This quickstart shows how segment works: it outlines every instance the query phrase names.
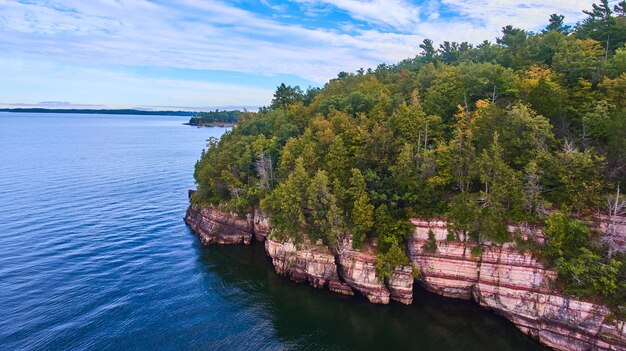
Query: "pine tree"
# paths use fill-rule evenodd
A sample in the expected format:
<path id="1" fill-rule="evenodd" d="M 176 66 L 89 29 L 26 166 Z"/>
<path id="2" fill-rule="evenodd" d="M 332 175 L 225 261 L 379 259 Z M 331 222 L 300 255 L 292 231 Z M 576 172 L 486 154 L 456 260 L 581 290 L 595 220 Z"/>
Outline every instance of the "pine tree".
<path id="1" fill-rule="evenodd" d="M 626 0 L 625 0 L 618 2 L 614 7 L 613 9 L 616 14 L 620 16 L 626 16 Z"/>
<path id="2" fill-rule="evenodd" d="M 355 201 L 363 195 L 367 195 L 366 181 L 361 171 L 357 168 L 353 168 L 351 172 L 353 174 L 349 180 L 349 185 L 348 194 L 350 197 L 351 201 Z"/>
<path id="3" fill-rule="evenodd" d="M 261 208 L 265 211 L 269 213 L 273 228 L 277 230 L 280 235 L 294 239 L 297 241 L 302 239 L 301 235 L 306 228 L 307 221 L 305 215 L 304 209 L 307 205 L 307 192 L 309 188 L 310 178 L 304 167 L 302 158 L 298 158 L 293 172 L 288 176 L 287 180 L 283 182 L 266 197 L 261 203 Z"/>
<path id="4" fill-rule="evenodd" d="M 371 203 L 367 194 L 363 194 L 356 199 L 353 205 L 352 216 L 352 223 L 353 245 L 354 248 L 359 248 L 373 228 L 374 224 L 374 207 Z"/>
<path id="5" fill-rule="evenodd" d="M 329 189 L 329 179 L 326 172 L 319 170 L 312 180 L 307 190 L 307 220 L 309 236 L 313 239 L 322 238 L 328 245 L 335 246 L 340 240 L 345 231 L 342 212 L 337 203 L 336 199 Z"/>
<path id="6" fill-rule="evenodd" d="M 289 86 L 282 83 L 277 88 L 273 96 L 272 105 L 270 105 L 274 108 L 287 106 L 298 101 L 302 101 L 304 98 L 304 94 L 299 86 Z"/>
<path id="7" fill-rule="evenodd" d="M 350 165 L 350 160 L 348 157 L 348 151 L 341 137 L 336 135 L 332 140 L 329 150 L 325 158 L 326 162 L 326 170 L 331 174 L 332 178 L 336 178 L 342 180 L 347 179 L 349 175 Z"/>
<path id="8" fill-rule="evenodd" d="M 549 21 L 549 25 L 544 29 L 544 32 L 555 31 L 565 34 L 569 34 L 571 31 L 571 26 L 567 25 L 564 24 L 564 17 L 565 16 L 554 13 L 556 14 L 551 14 Z"/>
<path id="9" fill-rule="evenodd" d="M 600 4 L 593 4 L 591 11 L 587 10 L 583 10 L 583 14 L 584 13 L 591 17 L 592 20 L 600 21 L 604 20 L 605 21 L 609 19 L 613 13 L 609 4 L 607 0 L 600 0 Z"/>
<path id="10" fill-rule="evenodd" d="M 514 211 L 523 197 L 521 182 L 514 170 L 509 167 L 503 160 L 503 151 L 498 139 L 497 131 L 493 136 L 493 142 L 489 149 L 485 149 L 481 155 L 479 163 L 480 171 L 480 179 L 484 186 L 484 188 L 481 192 L 480 200 L 484 209 L 481 217 L 480 232 L 485 238 L 501 242 L 507 241 L 510 237 L 506 230 L 505 218 L 507 217 L 507 212 Z"/>
<path id="11" fill-rule="evenodd" d="M 479 206 L 477 197 L 473 194 L 467 192 L 463 192 L 456 197 L 452 202 L 450 206 L 450 210 L 448 214 L 448 220 L 450 231 L 456 234 L 461 240 L 465 242 L 470 234 L 477 233 L 481 210 Z"/>
<path id="12" fill-rule="evenodd" d="M 422 49 L 421 56 L 428 62 L 432 62 L 436 56 L 436 51 L 433 44 L 433 41 L 429 39 L 424 39 L 422 44 L 418 45 Z"/>
<path id="13" fill-rule="evenodd" d="M 545 209 L 543 205 L 543 200 L 541 194 L 543 190 L 541 183 L 542 172 L 541 172 L 536 161 L 532 159 L 526 166 L 524 172 L 524 187 L 525 201 L 524 206 L 528 213 L 532 215 L 542 215 L 545 213 Z"/>
<path id="14" fill-rule="evenodd" d="M 456 116 L 457 120 L 454 138 L 450 141 L 450 145 L 452 165 L 454 172 L 454 177 L 457 183 L 458 188 L 462 192 L 468 191 L 474 175 L 474 164 L 476 156 L 476 152 L 473 143 L 473 133 L 471 128 L 470 115 L 465 110 L 461 110 Z"/>
<path id="15" fill-rule="evenodd" d="M 447 63 L 450 64 L 454 63 L 458 61 L 460 55 L 459 48 L 459 43 L 455 42 L 444 41 L 439 47 L 438 51 L 442 60 Z"/>
<path id="16" fill-rule="evenodd" d="M 580 38 L 591 38 L 602 43 L 605 51 L 605 60 L 611 54 L 626 41 L 626 26 L 623 24 L 619 25 L 617 22 L 608 0 L 601 0 L 599 4 L 593 4 L 592 9 L 583 11 L 588 16 L 576 29 L 576 35 Z M 623 5 L 621 2 L 616 5 L 616 12 L 621 13 Z"/>

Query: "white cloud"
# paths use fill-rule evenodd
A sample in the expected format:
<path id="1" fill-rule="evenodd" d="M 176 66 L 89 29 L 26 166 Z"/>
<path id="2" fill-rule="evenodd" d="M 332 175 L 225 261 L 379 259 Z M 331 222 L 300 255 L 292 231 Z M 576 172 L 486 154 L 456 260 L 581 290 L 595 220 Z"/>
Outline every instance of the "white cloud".
<path id="1" fill-rule="evenodd" d="M 423 39 L 430 38 L 437 42 L 448 40 L 478 42 L 498 36 L 503 25 L 512 24 L 523 28 L 537 30 L 545 25 L 550 14 L 555 12 L 565 14 L 567 22 L 574 22 L 584 16 L 580 10 L 590 7 L 590 0 L 530 0 L 522 2 L 513 0 L 430 0 L 417 3 L 406 0 L 292 0 L 292 4 L 301 4 L 305 10 L 299 24 L 268 18 L 216 0 L 180 0 L 173 4 L 143 0 L 34 0 L 26 2 L 0 0 L 0 59 L 34 63 L 58 62 L 88 69 L 100 65 L 146 66 L 243 72 L 261 74 L 292 74 L 321 84 L 341 71 L 353 71 L 359 68 L 375 67 L 378 63 L 393 63 L 416 54 Z M 332 10 L 342 11 L 355 20 L 355 25 L 339 23 L 334 27 L 316 28 L 308 22 L 308 9 L 323 16 Z M 150 78 L 154 85 L 154 94 L 170 100 L 173 105 L 182 104 L 166 97 L 165 90 L 176 96 L 180 81 L 156 81 Z M 232 98 L 221 94 L 215 83 L 182 83 L 190 94 L 178 98 L 193 103 L 186 96 L 199 97 L 192 89 L 206 89 L 227 100 Z M 225 92 L 232 93 L 246 105 L 267 92 L 249 91 L 238 93 L 244 86 L 230 87 L 226 84 Z M 28 75 L 28 69 L 18 73 L 0 65 L 0 84 L 9 80 L 20 81 L 18 74 Z M 123 76 L 119 81 L 139 87 L 138 77 Z M 53 81 L 60 78 L 39 68 L 39 85 L 47 75 Z M 261 0 L 277 10 L 285 7 L 276 0 Z M 74 101 L 66 96 L 40 98 L 44 100 Z M 101 69 L 94 78 L 107 80 L 107 74 Z M 167 89 L 165 83 L 178 87 Z M 7 95 L 0 87 L 0 96 Z M 158 92 L 156 87 L 162 87 L 164 92 Z"/>
<path id="2" fill-rule="evenodd" d="M 31 105 L 35 102 L 66 102 L 71 97 L 70 103 L 74 105 L 87 106 L 94 102 L 101 106 L 128 108 L 139 106 L 240 106 L 264 106 L 271 100 L 273 89 L 257 88 L 239 84 L 214 83 L 177 79 L 149 78 L 119 71 L 95 68 L 75 67 L 55 62 L 11 59 L 0 59 L 0 84 L 11 89 L 2 93 L 0 103 L 7 105 L 12 104 L 24 104 Z M 23 99 L 28 96 L 28 100 Z"/>
<path id="3" fill-rule="evenodd" d="M 532 30 L 537 30 L 547 25 L 549 15 L 553 13 L 564 14 L 566 22 L 575 23 L 585 16 L 582 11 L 591 7 L 592 0 L 528 0 L 524 1 L 510 0 L 440 0 L 444 5 L 461 14 L 461 23 L 476 23 L 492 33 L 491 36 L 499 34 L 502 27 L 510 24 L 516 27 Z"/>
<path id="4" fill-rule="evenodd" d="M 372 54 L 365 44 L 352 37 L 324 30 L 308 29 L 260 18 L 248 12 L 217 2 L 183 0 L 178 8 L 165 7 L 144 1 L 68 1 L 64 4 L 75 11 L 59 11 L 47 6 L 13 2 L 0 5 L 0 30 L 4 38 L 0 43 L 0 52 L 9 57 L 50 58 L 78 63 L 93 62 L 127 65 L 142 65 L 262 73 L 281 73 L 298 75 L 321 83 L 339 70 L 350 70 L 357 66 L 367 66 L 384 56 L 381 52 Z"/>
<path id="5" fill-rule="evenodd" d="M 286 10 L 286 6 L 284 5 L 278 5 L 273 3 L 268 0 L 260 0 L 261 3 L 269 8 L 270 8 L 275 11 L 281 12 Z"/>
<path id="6" fill-rule="evenodd" d="M 388 27 L 405 30 L 410 30 L 412 26 L 419 22 L 421 9 L 417 6 L 408 1 L 402 0 L 294 0 L 298 2 L 315 5 L 331 5 L 346 12 L 353 18 Z"/>
<path id="7" fill-rule="evenodd" d="M 564 14 L 569 22 L 576 22 L 584 16 L 582 10 L 591 8 L 590 0 L 530 0 L 526 1 L 512 0 L 431 0 L 415 2 L 406 0 L 291 0 L 310 6 L 326 7 L 330 6 L 345 12 L 355 19 L 381 26 L 384 31 L 394 30 L 404 33 L 432 37 L 446 36 L 446 40 L 456 40 L 457 35 L 463 36 L 465 30 L 477 34 L 483 34 L 484 37 L 473 37 L 472 41 L 477 42 L 486 39 L 493 39 L 500 31 L 501 27 L 509 24 L 526 29 L 536 30 L 546 25 L 549 15 L 553 13 Z M 445 18 L 441 14 L 442 6 L 446 7 L 447 13 L 457 14 L 451 18 Z M 463 30 L 459 32 L 455 31 L 456 27 Z"/>

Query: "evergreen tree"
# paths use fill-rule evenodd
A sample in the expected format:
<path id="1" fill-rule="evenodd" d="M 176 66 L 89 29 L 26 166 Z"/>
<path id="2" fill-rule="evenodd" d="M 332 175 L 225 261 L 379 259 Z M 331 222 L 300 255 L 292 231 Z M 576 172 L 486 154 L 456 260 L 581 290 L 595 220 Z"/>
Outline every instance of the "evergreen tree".
<path id="1" fill-rule="evenodd" d="M 519 204 L 522 198 L 522 186 L 519 178 L 515 171 L 506 164 L 503 159 L 503 151 L 499 141 L 498 132 L 493 134 L 493 141 L 489 149 L 483 150 L 479 161 L 480 173 L 480 179 L 484 187 L 481 192 L 480 201 L 484 209 L 481 220 L 480 232 L 485 238 L 501 242 L 507 241 L 510 237 L 506 230 L 506 225 L 504 220 L 507 216 L 507 212 L 512 213 L 519 209 Z"/>
<path id="2" fill-rule="evenodd" d="M 593 3 L 592 9 L 583 11 L 588 16 L 576 29 L 576 35 L 580 38 L 591 38 L 600 42 L 604 48 L 605 60 L 616 51 L 615 50 L 623 45 L 626 41 L 626 20 L 623 11 L 624 3 L 620 2 L 614 6 L 616 17 L 613 10 L 609 4 L 608 0 L 602 0 L 597 4 Z"/>
<path id="3" fill-rule="evenodd" d="M 332 140 L 329 150 L 325 158 L 326 160 L 326 168 L 330 173 L 334 177 L 344 182 L 349 176 L 351 167 L 350 166 L 351 162 L 348 156 L 348 151 L 341 137 L 336 135 Z"/>
<path id="4" fill-rule="evenodd" d="M 349 188 L 348 192 L 350 197 L 352 201 L 355 201 L 363 195 L 367 195 L 366 181 L 361 171 L 354 167 L 351 171 L 352 176 L 349 180 Z"/>
<path id="5" fill-rule="evenodd" d="M 278 187 L 271 192 L 261 203 L 261 208 L 270 214 L 270 219 L 273 227 L 281 237 L 290 237 L 298 241 L 302 239 L 301 235 L 306 228 L 306 219 L 304 209 L 307 204 L 307 192 L 309 189 L 310 178 L 303 166 L 303 160 L 299 158 L 294 169 L 285 182 L 280 183 Z"/>
<path id="6" fill-rule="evenodd" d="M 274 108 L 287 106 L 298 101 L 302 101 L 304 98 L 302 90 L 299 86 L 289 86 L 281 83 L 277 88 L 273 96 L 271 107 Z"/>
<path id="7" fill-rule="evenodd" d="M 471 127 L 470 114 L 463 110 L 457 114 L 457 120 L 454 137 L 450 142 L 451 160 L 453 170 L 458 189 L 462 192 L 468 191 L 474 177 L 474 168 L 476 155 L 473 143 L 473 133 Z"/>
<path id="8" fill-rule="evenodd" d="M 312 180 L 308 188 L 307 211 L 307 222 L 309 225 L 309 233 L 312 239 L 322 238 L 325 242 L 333 247 L 342 241 L 345 231 L 342 212 L 335 197 L 331 192 L 329 186 L 329 180 L 326 172 L 319 170 Z"/>
<path id="9" fill-rule="evenodd" d="M 455 42 L 444 41 L 439 47 L 438 51 L 440 56 L 443 61 L 449 64 L 456 63 L 458 60 L 460 55 L 459 48 L 459 43 Z"/>
<path id="10" fill-rule="evenodd" d="M 547 32 L 552 31 L 556 31 L 565 34 L 569 34 L 571 31 L 571 26 L 567 25 L 564 24 L 564 18 L 566 18 L 562 15 L 556 14 L 551 14 L 550 17 L 549 21 L 549 25 L 546 27 L 544 31 Z"/>
<path id="11" fill-rule="evenodd" d="M 433 41 L 429 39 L 424 39 L 422 44 L 418 45 L 422 50 L 421 55 L 424 59 L 424 60 L 428 62 L 432 62 L 435 58 L 437 54 L 433 44 Z"/>
<path id="12" fill-rule="evenodd" d="M 475 240 L 478 233 L 481 211 L 481 209 L 478 203 L 478 197 L 473 194 L 466 192 L 464 192 L 455 197 L 450 206 L 450 210 L 448 214 L 449 229 L 460 239 L 465 242 L 470 237 L 474 237 Z"/>
<path id="13" fill-rule="evenodd" d="M 626 0 L 624 0 L 619 2 L 614 6 L 614 8 L 613 9 L 616 15 L 617 14 L 619 16 L 626 16 Z"/>
<path id="14" fill-rule="evenodd" d="M 353 247 L 359 249 L 368 235 L 372 230 L 374 225 L 374 207 L 371 203 L 367 194 L 363 194 L 354 201 L 352 213 L 352 221 Z"/>

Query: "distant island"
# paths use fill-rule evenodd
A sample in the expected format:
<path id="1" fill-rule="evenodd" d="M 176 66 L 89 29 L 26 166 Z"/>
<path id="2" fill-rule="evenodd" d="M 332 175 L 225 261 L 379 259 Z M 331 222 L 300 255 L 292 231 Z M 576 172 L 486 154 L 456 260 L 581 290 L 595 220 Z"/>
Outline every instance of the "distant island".
<path id="1" fill-rule="evenodd" d="M 30 113 L 68 113 L 91 114 L 102 114 L 125 115 L 147 115 L 170 116 L 193 116 L 199 113 L 198 112 L 186 111 L 154 111 L 131 109 L 60 109 L 38 108 L 0 108 L 0 112 Z"/>
<path id="2" fill-rule="evenodd" d="M 218 110 L 205 112 L 183 111 L 153 111 L 133 109 L 62 109 L 40 108 L 0 108 L 0 112 L 27 113 L 64 113 L 87 114 L 129 115 L 169 116 L 191 116 L 190 120 L 184 125 L 201 126 L 233 126 L 238 122 L 240 117 L 244 112 L 237 110 Z"/>
<path id="3" fill-rule="evenodd" d="M 213 111 L 197 113 L 190 119 L 190 121 L 186 124 L 196 126 L 232 126 L 236 124 L 239 120 L 243 112 L 238 110 L 233 110 L 229 111 L 225 110 L 221 111 L 217 109 Z"/>

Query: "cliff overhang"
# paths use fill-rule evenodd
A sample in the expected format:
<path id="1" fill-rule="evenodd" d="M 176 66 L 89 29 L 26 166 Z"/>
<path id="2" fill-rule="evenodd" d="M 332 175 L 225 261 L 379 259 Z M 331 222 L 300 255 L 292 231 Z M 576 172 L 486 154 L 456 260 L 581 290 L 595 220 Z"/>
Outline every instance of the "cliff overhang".
<path id="1" fill-rule="evenodd" d="M 243 218 L 234 213 L 214 208 L 191 204 L 184 219 L 204 244 L 249 244 L 253 241 L 264 241 L 265 250 L 278 274 L 300 283 L 346 295 L 362 294 L 372 303 L 388 304 L 391 299 L 409 305 L 413 299 L 413 282 L 417 282 L 431 292 L 454 298 L 471 299 L 511 320 L 519 329 L 545 345 L 558 350 L 626 350 L 626 323 L 612 317 L 609 309 L 605 306 L 563 295 L 552 286 L 557 273 L 545 267 L 528 253 L 519 253 L 514 243 L 486 246 L 479 257 L 472 256 L 472 244 L 445 240 L 448 236 L 447 223 L 433 219 L 411 219 L 415 228 L 407 247 L 411 265 L 398 266 L 390 278 L 382 282 L 376 275 L 375 254 L 370 250 L 360 251 L 351 249 L 349 242 L 334 251 L 319 242 L 294 243 L 289 241 L 284 242 L 267 237 L 270 230 L 268 217 L 256 208 Z M 434 251 L 424 249 L 430 230 L 435 234 L 436 247 Z M 510 228 L 541 239 L 541 231 L 529 232 L 527 228 Z M 415 267 L 421 272 L 416 278 L 413 274 Z"/>

